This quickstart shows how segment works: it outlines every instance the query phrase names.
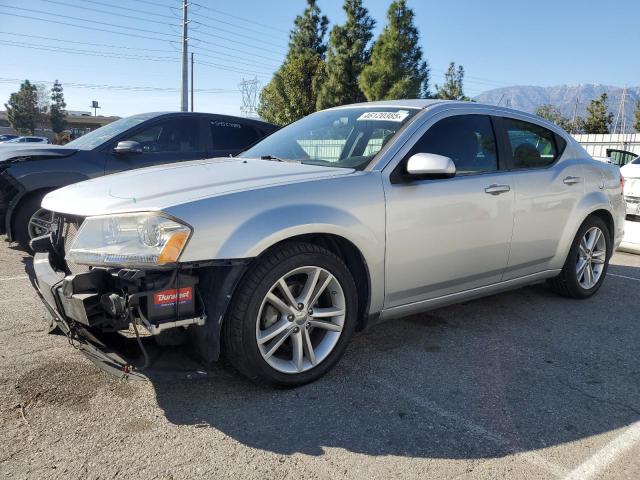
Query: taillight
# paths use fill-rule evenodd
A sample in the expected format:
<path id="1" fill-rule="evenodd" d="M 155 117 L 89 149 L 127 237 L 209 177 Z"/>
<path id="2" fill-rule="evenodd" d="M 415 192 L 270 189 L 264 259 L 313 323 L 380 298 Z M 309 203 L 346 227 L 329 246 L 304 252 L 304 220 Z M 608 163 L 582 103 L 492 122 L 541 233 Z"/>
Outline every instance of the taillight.
<path id="1" fill-rule="evenodd" d="M 625 181 L 624 175 L 620 174 L 620 185 L 621 189 L 624 189 Z"/>

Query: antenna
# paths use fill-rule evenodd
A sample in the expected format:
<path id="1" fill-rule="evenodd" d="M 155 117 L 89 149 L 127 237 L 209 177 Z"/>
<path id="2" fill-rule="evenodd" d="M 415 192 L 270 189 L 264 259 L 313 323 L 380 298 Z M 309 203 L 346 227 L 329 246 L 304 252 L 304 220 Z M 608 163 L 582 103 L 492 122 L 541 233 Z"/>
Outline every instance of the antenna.
<path id="1" fill-rule="evenodd" d="M 246 117 L 257 117 L 257 111 L 258 91 L 260 83 L 256 76 L 254 79 L 247 80 L 243 78 L 243 79 L 239 84 L 242 100 L 242 104 L 240 108 L 241 114 Z"/>

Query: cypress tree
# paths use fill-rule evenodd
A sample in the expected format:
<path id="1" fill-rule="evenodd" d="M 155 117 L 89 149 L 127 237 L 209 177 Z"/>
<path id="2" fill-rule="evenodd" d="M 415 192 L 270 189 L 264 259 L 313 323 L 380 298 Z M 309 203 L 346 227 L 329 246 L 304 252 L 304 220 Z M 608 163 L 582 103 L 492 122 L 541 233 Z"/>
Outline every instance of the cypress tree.
<path id="1" fill-rule="evenodd" d="M 371 62 L 363 70 L 359 80 L 359 84 L 367 99 L 372 100 L 408 98 L 425 98 L 429 96 L 429 70 L 427 64 L 423 59 L 422 49 L 419 45 L 419 33 L 414 23 L 414 12 L 407 5 L 405 0 L 395 0 L 389 7 L 387 14 L 388 23 L 372 47 Z"/>
<path id="2" fill-rule="evenodd" d="M 52 131 L 57 134 L 63 132 L 66 127 L 66 118 L 67 114 L 62 85 L 56 80 L 51 90 L 51 95 L 50 120 Z"/>
<path id="3" fill-rule="evenodd" d="M 335 25 L 330 34 L 325 74 L 318 96 L 317 108 L 322 109 L 340 105 L 365 101 L 366 98 L 358 83 L 359 76 L 370 58 L 370 51 L 368 45 L 372 38 L 375 21 L 369 16 L 368 11 L 362 4 L 362 0 L 345 0 L 343 8 L 346 14 L 346 21 L 344 25 Z"/>
<path id="4" fill-rule="evenodd" d="M 324 74 L 323 62 L 326 49 L 324 38 L 326 34 L 328 22 L 327 17 L 321 14 L 316 0 L 307 0 L 307 6 L 302 15 L 297 16 L 294 22 L 294 28 L 290 35 L 289 50 L 283 64 L 274 75 L 272 79 L 263 89 L 260 94 L 260 103 L 257 110 L 259 115 L 267 121 L 282 125 L 292 122 L 315 111 L 318 89 Z"/>

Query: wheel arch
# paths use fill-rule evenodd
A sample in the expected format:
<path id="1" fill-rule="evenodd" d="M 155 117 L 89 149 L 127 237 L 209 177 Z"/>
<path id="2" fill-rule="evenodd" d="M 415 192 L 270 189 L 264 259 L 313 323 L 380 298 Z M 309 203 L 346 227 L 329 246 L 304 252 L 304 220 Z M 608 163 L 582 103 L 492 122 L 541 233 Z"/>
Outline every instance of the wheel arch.
<path id="1" fill-rule="evenodd" d="M 356 286 L 358 297 L 358 320 L 357 329 L 361 330 L 365 328 L 368 322 L 368 316 L 371 299 L 371 277 L 369 267 L 365 258 L 361 251 L 355 244 L 345 237 L 333 233 L 321 232 L 316 232 L 296 235 L 282 239 L 268 247 L 260 256 L 266 255 L 273 249 L 285 243 L 294 242 L 302 242 L 316 245 L 325 248 L 340 258 L 346 265 L 353 276 Z"/>
<path id="2" fill-rule="evenodd" d="M 5 222 L 6 222 L 6 233 L 8 241 L 13 241 L 15 236 L 14 232 L 16 228 L 15 221 L 15 214 L 25 202 L 39 195 L 45 195 L 58 187 L 42 187 L 37 189 L 29 191 L 24 191 L 15 198 L 7 211 Z"/>

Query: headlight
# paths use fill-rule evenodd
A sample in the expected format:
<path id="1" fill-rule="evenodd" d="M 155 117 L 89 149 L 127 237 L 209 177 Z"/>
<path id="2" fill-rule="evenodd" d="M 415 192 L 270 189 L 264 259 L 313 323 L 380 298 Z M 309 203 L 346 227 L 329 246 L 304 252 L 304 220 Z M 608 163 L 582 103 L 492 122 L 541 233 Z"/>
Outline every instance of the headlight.
<path id="1" fill-rule="evenodd" d="M 110 215 L 89 217 L 83 222 L 65 258 L 73 263 L 98 266 L 153 267 L 169 265 L 177 262 L 192 232 L 192 228 L 157 213 L 136 213 L 134 214 Z"/>

